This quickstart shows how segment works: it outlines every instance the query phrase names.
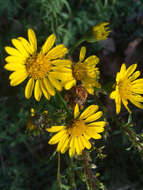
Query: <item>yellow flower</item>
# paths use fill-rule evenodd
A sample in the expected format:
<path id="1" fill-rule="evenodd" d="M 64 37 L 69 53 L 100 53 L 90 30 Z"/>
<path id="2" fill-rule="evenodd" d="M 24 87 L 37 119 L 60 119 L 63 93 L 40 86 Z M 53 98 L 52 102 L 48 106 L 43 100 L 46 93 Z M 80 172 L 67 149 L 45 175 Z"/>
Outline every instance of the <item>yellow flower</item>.
<path id="1" fill-rule="evenodd" d="M 83 39 L 84 39 L 89 42 L 94 42 L 102 40 L 106 40 L 111 32 L 110 27 L 106 26 L 110 24 L 106 22 L 105 22 L 99 24 L 95 26 L 94 25 L 92 29 L 88 30 Z"/>
<path id="2" fill-rule="evenodd" d="M 69 89 L 73 86 L 75 85 L 76 81 L 81 81 L 81 82 L 85 88 L 88 92 L 90 94 L 94 94 L 94 87 L 100 88 L 102 86 L 96 81 L 99 79 L 99 75 L 100 73 L 98 67 L 95 66 L 99 63 L 99 59 L 98 57 L 94 55 L 89 57 L 84 61 L 85 56 L 86 52 L 86 48 L 82 46 L 79 57 L 79 61 L 77 63 L 73 64 L 73 77 L 75 78 L 71 80 L 73 81 L 66 81 L 65 84 L 65 89 Z"/>
<path id="3" fill-rule="evenodd" d="M 116 113 L 119 114 L 121 109 L 121 103 L 123 103 L 123 104 L 130 114 L 131 114 L 131 112 L 128 106 L 128 101 L 129 101 L 133 104 L 139 108 L 143 109 L 143 104 L 140 103 L 143 102 L 143 97 L 139 94 L 143 94 L 143 78 L 137 79 L 140 75 L 140 71 L 133 72 L 136 70 L 137 64 L 135 64 L 131 65 L 127 70 L 125 64 L 122 64 L 120 72 L 117 73 L 116 79 L 115 90 L 110 94 L 110 98 L 113 99 L 115 99 L 116 107 Z"/>
<path id="4" fill-rule="evenodd" d="M 105 127 L 106 123 L 105 121 L 95 121 L 97 120 L 103 115 L 102 111 L 97 112 L 98 108 L 98 106 L 96 105 L 92 105 L 87 108 L 80 114 L 78 104 L 76 104 L 74 111 L 74 119 L 67 124 L 67 126 L 52 126 L 51 128 L 45 129 L 49 132 L 57 132 L 57 134 L 52 137 L 49 142 L 49 144 L 54 144 L 58 143 L 57 150 L 58 152 L 65 153 L 69 148 L 69 154 L 72 158 L 75 154 L 80 155 L 85 148 L 90 149 L 91 149 L 91 143 L 88 141 L 92 138 L 96 139 L 100 139 L 102 138 L 100 134 L 99 133 L 103 132 Z"/>
<path id="5" fill-rule="evenodd" d="M 102 23 L 97 25 L 93 27 L 93 34 L 96 40 L 106 40 L 111 32 L 109 27 L 106 26 L 110 24 L 106 22 L 104 22 Z"/>
<path id="6" fill-rule="evenodd" d="M 67 48 L 62 44 L 56 46 L 56 47 L 52 48 L 55 42 L 56 38 L 54 34 L 50 35 L 42 47 L 39 53 L 37 51 L 37 40 L 34 32 L 32 29 L 28 29 L 28 41 L 22 37 L 18 37 L 17 39 L 12 39 L 12 43 L 15 47 L 5 47 L 5 51 L 10 55 L 5 59 L 7 63 L 4 68 L 13 72 L 9 77 L 11 86 L 15 86 L 21 83 L 27 78 L 29 79 L 26 86 L 25 91 L 25 96 L 28 100 L 30 98 L 34 88 L 34 95 L 36 100 L 39 101 L 41 97 L 42 93 L 43 93 L 45 97 L 49 100 L 51 96 L 55 96 L 55 89 L 61 92 L 62 88 L 61 79 L 59 79 L 62 74 L 66 77 L 70 77 L 72 75 L 71 66 L 71 61 L 69 60 L 62 59 L 67 52 Z"/>

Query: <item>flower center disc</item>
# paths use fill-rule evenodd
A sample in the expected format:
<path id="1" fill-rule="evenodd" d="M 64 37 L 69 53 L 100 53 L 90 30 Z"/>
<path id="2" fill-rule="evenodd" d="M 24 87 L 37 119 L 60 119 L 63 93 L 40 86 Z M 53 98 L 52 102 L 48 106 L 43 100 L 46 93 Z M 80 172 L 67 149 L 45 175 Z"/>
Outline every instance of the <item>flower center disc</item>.
<path id="1" fill-rule="evenodd" d="M 30 76 L 34 79 L 38 79 L 45 78 L 47 74 L 50 71 L 51 67 L 51 63 L 49 59 L 48 61 L 44 54 L 39 53 L 38 55 L 34 55 L 29 58 L 28 58 L 26 66 L 27 72 L 29 73 L 29 77 Z"/>
<path id="2" fill-rule="evenodd" d="M 75 120 L 77 121 L 74 121 L 68 130 L 68 133 L 72 136 L 79 136 L 83 134 L 86 128 L 86 126 L 84 122 L 85 121 L 79 120 Z"/>
<path id="3" fill-rule="evenodd" d="M 83 80 L 86 76 L 86 71 L 84 67 L 81 63 L 78 63 L 74 65 L 73 70 L 73 74 L 77 81 L 78 80 Z"/>

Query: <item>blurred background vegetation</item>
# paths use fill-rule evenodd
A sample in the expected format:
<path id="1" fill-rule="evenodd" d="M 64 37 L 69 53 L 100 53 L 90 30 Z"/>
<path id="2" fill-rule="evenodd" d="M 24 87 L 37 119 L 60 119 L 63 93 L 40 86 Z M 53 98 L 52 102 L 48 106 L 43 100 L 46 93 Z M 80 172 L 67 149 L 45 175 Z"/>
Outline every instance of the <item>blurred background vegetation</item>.
<path id="1" fill-rule="evenodd" d="M 43 98 L 39 104 L 33 99 L 27 101 L 24 96 L 24 84 L 14 88 L 10 87 L 8 77 L 9 73 L 3 69 L 5 63 L 4 59 L 6 55 L 4 47 L 11 44 L 11 39 L 20 36 L 27 37 L 27 29 L 32 28 L 36 33 L 38 41 L 40 47 L 50 33 L 55 33 L 57 38 L 56 43 L 63 43 L 69 48 L 73 46 L 77 40 L 79 40 L 89 28 L 101 22 L 109 22 L 112 32 L 108 40 L 95 44 L 83 43 L 87 48 L 87 55 L 97 54 L 101 60 L 99 67 L 101 71 L 101 81 L 107 92 L 110 85 L 115 78 L 116 73 L 119 69 L 122 62 L 126 62 L 128 66 L 134 62 L 138 62 L 138 68 L 143 72 L 143 0 L 71 0 L 0 0 L 0 60 L 1 64 L 0 75 L 0 166 L 0 190 L 54 190 L 58 189 L 56 180 L 57 164 L 57 158 L 55 155 L 55 147 L 48 146 L 48 135 L 44 133 L 34 136 L 26 133 L 26 124 L 30 121 L 29 110 L 33 106 L 37 113 L 36 121 L 38 125 L 50 122 L 41 113 L 47 109 L 52 113 L 56 107 L 58 110 L 58 97 L 52 98 L 50 103 Z M 123 119 L 127 120 L 127 113 L 125 110 L 118 118 L 115 114 L 114 105 L 104 93 L 99 93 L 98 98 L 99 104 L 104 105 L 106 116 L 109 122 L 109 126 L 106 130 L 107 138 L 104 138 L 99 144 L 95 145 L 96 149 L 89 155 L 92 159 L 91 167 L 94 173 L 100 181 L 100 189 L 115 190 L 134 190 L 143 189 L 143 165 L 142 157 L 137 149 L 133 148 L 131 143 L 120 128 L 117 121 L 124 123 Z M 61 162 L 61 172 L 63 185 L 63 189 L 70 190 L 69 184 L 71 176 L 71 171 L 69 167 L 69 158 L 63 156 Z M 75 170 L 77 190 L 86 190 L 85 179 L 82 175 L 82 160 L 75 160 Z M 143 119 L 142 117 L 143 111 L 134 108 L 133 113 L 133 120 L 134 130 L 138 133 L 143 133 Z M 79 47 L 73 52 L 72 59 L 76 60 L 80 50 Z M 94 102 L 95 104 L 97 99 L 92 97 Z"/>

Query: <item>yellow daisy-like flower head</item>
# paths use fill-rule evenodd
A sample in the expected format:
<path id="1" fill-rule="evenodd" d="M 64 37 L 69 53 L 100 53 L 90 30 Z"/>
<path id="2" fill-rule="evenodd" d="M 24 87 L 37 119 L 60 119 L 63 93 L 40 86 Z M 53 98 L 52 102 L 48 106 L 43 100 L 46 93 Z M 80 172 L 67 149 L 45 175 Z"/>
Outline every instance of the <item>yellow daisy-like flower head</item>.
<path id="1" fill-rule="evenodd" d="M 11 86 L 15 86 L 21 83 L 27 78 L 29 79 L 26 86 L 25 91 L 25 96 L 28 100 L 30 98 L 34 88 L 34 95 L 36 100 L 39 101 L 43 92 L 45 98 L 50 99 L 50 96 L 55 96 L 55 89 L 61 91 L 62 89 L 61 79 L 59 80 L 60 76 L 63 72 L 65 77 L 72 76 L 72 70 L 70 69 L 71 65 L 71 61 L 62 59 L 67 52 L 67 48 L 62 44 L 56 46 L 56 47 L 52 48 L 55 42 L 56 38 L 54 34 L 50 35 L 42 47 L 39 53 L 37 51 L 37 40 L 34 32 L 32 29 L 28 29 L 28 41 L 22 37 L 18 37 L 17 39 L 12 39 L 12 43 L 15 47 L 5 47 L 5 51 L 10 55 L 5 59 L 7 63 L 4 68 L 13 72 L 9 77 Z"/>
<path id="2" fill-rule="evenodd" d="M 108 22 L 104 22 L 102 23 L 97 25 L 93 27 L 93 35 L 96 40 L 106 40 L 111 32 L 110 28 L 106 25 L 110 25 L 109 24 Z"/>
<path id="3" fill-rule="evenodd" d="M 87 108 L 80 114 L 78 104 L 76 104 L 74 111 L 74 119 L 67 124 L 67 126 L 53 126 L 46 131 L 50 132 L 57 132 L 57 134 L 52 137 L 49 142 L 49 144 L 54 144 L 58 143 L 57 150 L 58 151 L 62 153 L 65 153 L 69 148 L 69 153 L 70 157 L 72 157 L 76 154 L 81 156 L 82 152 L 85 148 L 90 149 L 91 149 L 91 143 L 88 141 L 92 138 L 97 139 L 101 139 L 101 135 L 99 133 L 103 132 L 105 127 L 106 123 L 105 121 L 95 121 L 97 120 L 103 115 L 102 111 L 97 112 L 98 108 L 98 106 L 96 105 L 92 105 Z"/>
<path id="4" fill-rule="evenodd" d="M 128 106 L 128 101 L 129 101 L 133 104 L 139 108 L 143 109 L 143 104 L 140 102 L 143 102 L 143 97 L 139 94 L 143 94 L 143 78 L 137 79 L 140 75 L 140 71 L 137 71 L 135 72 L 137 65 L 138 64 L 135 64 L 131 65 L 127 70 L 125 64 L 122 64 L 120 72 L 117 73 L 116 80 L 115 90 L 110 94 L 110 98 L 113 99 L 115 99 L 116 107 L 116 113 L 119 114 L 121 109 L 121 103 L 123 103 L 123 104 L 130 114 L 131 114 L 131 112 Z"/>
<path id="5" fill-rule="evenodd" d="M 102 86 L 96 81 L 98 81 L 100 72 L 99 71 L 98 67 L 95 66 L 99 63 L 99 58 L 96 56 L 95 55 L 91 56 L 84 60 L 86 52 L 86 48 L 82 46 L 79 57 L 79 61 L 77 63 L 73 64 L 73 74 L 74 80 L 73 78 L 72 83 L 68 81 L 67 82 L 65 85 L 65 89 L 69 89 L 77 82 L 75 81 L 80 81 L 88 92 L 90 94 L 94 94 L 94 87 L 100 88 Z"/>

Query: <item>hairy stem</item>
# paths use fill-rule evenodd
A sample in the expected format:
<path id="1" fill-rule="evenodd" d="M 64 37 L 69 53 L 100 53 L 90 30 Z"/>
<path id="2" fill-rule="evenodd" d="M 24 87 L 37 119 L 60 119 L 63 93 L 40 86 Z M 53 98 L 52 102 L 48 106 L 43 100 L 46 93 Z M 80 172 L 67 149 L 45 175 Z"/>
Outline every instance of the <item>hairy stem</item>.
<path id="1" fill-rule="evenodd" d="M 72 177 L 71 181 L 72 185 L 72 190 L 76 190 L 75 176 L 73 162 L 73 158 L 71 158 L 71 179 Z"/>
<path id="2" fill-rule="evenodd" d="M 62 185 L 61 181 L 60 168 L 60 153 L 58 151 L 58 165 L 57 176 L 57 180 L 59 188 L 59 190 L 62 190 L 61 184 Z"/>
<path id="3" fill-rule="evenodd" d="M 87 152 L 83 151 L 83 155 L 84 161 L 85 171 L 88 177 L 90 185 L 92 190 L 93 190 L 97 189 L 94 187 L 96 187 L 95 182 L 95 177 L 91 170 L 90 171 L 89 164 L 86 153 Z"/>

